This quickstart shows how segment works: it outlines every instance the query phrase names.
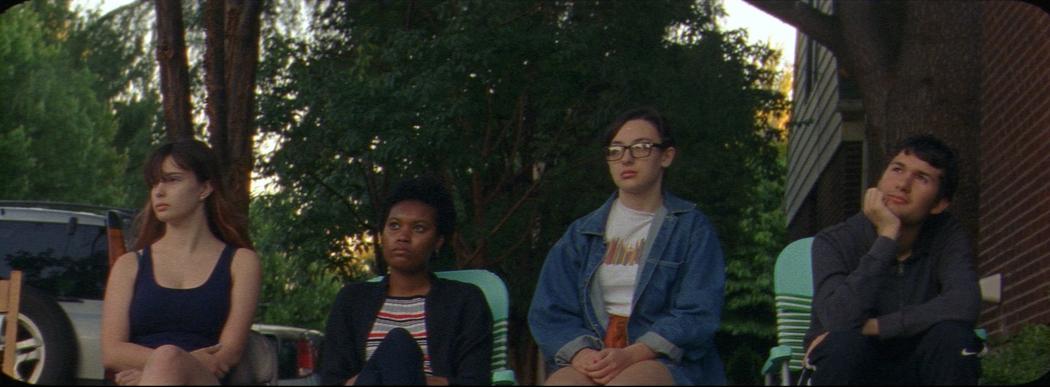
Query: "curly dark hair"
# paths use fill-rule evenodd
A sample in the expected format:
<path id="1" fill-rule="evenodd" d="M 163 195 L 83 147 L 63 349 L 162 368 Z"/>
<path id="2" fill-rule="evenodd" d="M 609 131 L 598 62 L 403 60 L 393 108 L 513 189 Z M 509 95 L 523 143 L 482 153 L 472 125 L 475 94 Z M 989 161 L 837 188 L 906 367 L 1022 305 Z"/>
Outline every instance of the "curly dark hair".
<path id="1" fill-rule="evenodd" d="M 390 210 L 397 204 L 404 201 L 415 200 L 423 203 L 435 209 L 436 215 L 435 223 L 439 234 L 449 242 L 454 230 L 456 219 L 456 210 L 450 193 L 446 187 L 439 179 L 429 176 L 424 176 L 404 180 L 397 185 L 388 197 L 384 206 L 382 219 L 385 221 L 389 216 Z"/>

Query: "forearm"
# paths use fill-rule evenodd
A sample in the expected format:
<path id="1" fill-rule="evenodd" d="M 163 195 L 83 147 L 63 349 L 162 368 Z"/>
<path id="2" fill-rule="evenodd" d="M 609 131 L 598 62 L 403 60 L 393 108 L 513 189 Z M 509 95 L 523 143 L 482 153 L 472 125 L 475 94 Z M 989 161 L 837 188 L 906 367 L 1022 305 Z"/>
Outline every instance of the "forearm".
<path id="1" fill-rule="evenodd" d="M 979 314 L 980 304 L 979 291 L 973 290 L 970 295 L 960 291 L 955 294 L 943 294 L 923 304 L 905 307 L 898 311 L 878 317 L 880 330 L 879 336 L 886 339 L 898 337 L 909 337 L 918 334 L 943 321 L 959 321 L 975 323 Z"/>
<path id="2" fill-rule="evenodd" d="M 554 357 L 556 362 L 561 365 L 566 365 L 570 364 L 572 360 L 581 350 L 588 349 L 598 350 L 602 348 L 601 339 L 591 335 L 582 335 L 556 348 Z"/>
<path id="3" fill-rule="evenodd" d="M 867 315 L 867 311 L 876 299 L 881 282 L 881 276 L 891 268 L 894 261 L 897 248 L 896 242 L 887 238 L 879 237 L 866 254 L 859 258 L 859 263 L 856 269 L 851 271 L 845 264 L 847 258 L 827 241 L 818 238 L 813 244 L 813 270 L 815 290 L 813 304 L 816 314 L 825 329 L 853 329 L 861 327 L 867 318 L 872 317 Z"/>
<path id="4" fill-rule="evenodd" d="M 634 343 L 625 348 L 631 359 L 631 364 L 637 363 L 642 361 L 656 359 L 659 355 L 655 352 L 644 343 Z"/>
<path id="5" fill-rule="evenodd" d="M 128 342 L 115 342 L 107 343 L 103 348 L 103 362 L 104 368 L 119 372 L 130 369 L 141 369 L 145 366 L 146 362 L 152 353 L 153 349 L 140 345 Z"/>

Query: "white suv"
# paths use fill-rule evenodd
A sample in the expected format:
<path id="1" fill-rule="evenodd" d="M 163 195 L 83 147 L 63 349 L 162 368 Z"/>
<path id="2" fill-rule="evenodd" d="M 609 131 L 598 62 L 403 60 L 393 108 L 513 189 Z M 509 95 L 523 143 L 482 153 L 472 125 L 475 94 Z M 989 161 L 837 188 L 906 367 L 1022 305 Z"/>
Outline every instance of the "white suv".
<path id="1" fill-rule="evenodd" d="M 7 277 L 13 268 L 23 271 L 25 280 L 19 324 L 15 373 L 16 379 L 35 384 L 104 383 L 105 375 L 101 360 L 100 337 L 102 300 L 108 271 L 109 239 L 106 231 L 122 231 L 111 235 L 128 235 L 122 227 L 130 224 L 133 214 L 131 210 L 59 203 L 22 202 L 0 201 L 0 276 Z M 278 356 L 278 384 L 317 384 L 317 376 L 313 371 L 322 335 L 316 331 L 290 327 L 256 324 L 253 329 L 267 336 L 276 345 Z M 129 241 L 116 236 L 115 240 L 121 240 L 126 247 Z"/>

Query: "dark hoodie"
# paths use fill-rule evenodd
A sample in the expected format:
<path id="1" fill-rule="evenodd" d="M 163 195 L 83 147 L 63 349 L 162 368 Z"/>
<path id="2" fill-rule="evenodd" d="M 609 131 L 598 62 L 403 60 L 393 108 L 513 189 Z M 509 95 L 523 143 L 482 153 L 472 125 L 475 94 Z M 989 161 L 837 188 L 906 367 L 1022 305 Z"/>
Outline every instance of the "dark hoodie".
<path id="1" fill-rule="evenodd" d="M 811 325 L 805 339 L 806 348 L 818 334 L 834 330 L 859 330 L 868 318 L 877 318 L 880 339 L 914 337 L 941 321 L 959 321 L 975 324 L 979 314 L 980 294 L 970 241 L 960 223 L 947 213 L 927 218 L 913 246 L 912 255 L 902 263 L 897 261 L 898 242 L 877 235 L 874 225 L 861 212 L 845 221 L 821 231 L 814 239 L 812 249 L 814 294 Z"/>

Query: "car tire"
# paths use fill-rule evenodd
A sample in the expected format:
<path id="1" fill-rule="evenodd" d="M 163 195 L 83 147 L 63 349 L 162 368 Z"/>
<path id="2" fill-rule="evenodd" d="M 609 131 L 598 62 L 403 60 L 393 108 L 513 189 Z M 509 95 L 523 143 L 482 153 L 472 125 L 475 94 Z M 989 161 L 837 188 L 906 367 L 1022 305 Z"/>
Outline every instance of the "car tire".
<path id="1" fill-rule="evenodd" d="M 52 297 L 29 286 L 23 288 L 19 317 L 18 341 L 15 371 L 18 380 L 33 384 L 60 385 L 71 385 L 74 381 L 78 355 L 78 350 L 72 325 L 65 313 Z"/>

